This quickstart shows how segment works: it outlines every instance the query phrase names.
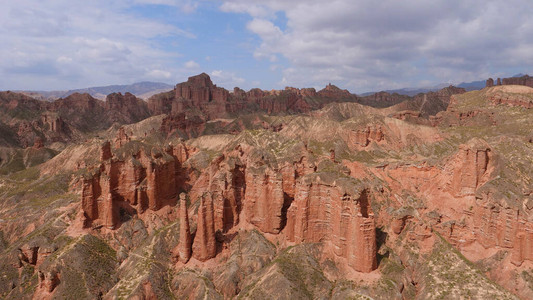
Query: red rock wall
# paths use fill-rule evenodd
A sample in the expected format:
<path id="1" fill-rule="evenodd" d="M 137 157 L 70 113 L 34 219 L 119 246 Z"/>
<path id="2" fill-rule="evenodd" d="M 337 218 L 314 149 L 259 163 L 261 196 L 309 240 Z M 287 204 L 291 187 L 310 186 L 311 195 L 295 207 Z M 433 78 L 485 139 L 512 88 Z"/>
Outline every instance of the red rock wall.
<path id="1" fill-rule="evenodd" d="M 338 256 L 346 259 L 350 267 L 362 272 L 369 272 L 377 268 L 376 253 L 376 239 L 374 217 L 369 204 L 368 193 L 364 191 L 357 195 L 344 194 L 339 187 L 322 184 L 318 182 L 306 183 L 300 181 L 297 186 L 297 192 L 293 203 L 287 213 L 287 224 L 285 233 L 290 241 L 298 243 L 305 242 L 324 242 L 332 244 L 334 253 Z"/>
<path id="2" fill-rule="evenodd" d="M 213 200 L 210 193 L 206 192 L 201 198 L 198 211 L 197 228 L 196 233 L 192 247 L 193 257 L 201 261 L 205 261 L 216 256 L 216 249 L 215 226 Z"/>
<path id="3" fill-rule="evenodd" d="M 522 85 L 526 86 L 533 87 L 533 77 L 531 77 L 527 75 L 520 77 L 503 78 L 501 81 L 501 84 L 506 85 Z"/>
<path id="4" fill-rule="evenodd" d="M 456 156 L 456 160 L 452 182 L 452 192 L 456 197 L 467 196 L 473 196 L 475 192 L 482 182 L 484 177 L 488 176 L 487 171 L 491 154 L 489 146 L 485 142 L 479 141 L 473 141 L 468 145 L 461 145 L 459 151 Z"/>
<path id="5" fill-rule="evenodd" d="M 368 126 L 365 128 L 354 131 L 352 131 L 348 139 L 349 143 L 352 145 L 356 145 L 361 147 L 365 147 L 369 145 L 371 141 L 379 142 L 384 139 L 384 134 L 382 130 L 381 126 Z"/>
<path id="6" fill-rule="evenodd" d="M 280 233 L 282 222 L 282 211 L 284 203 L 284 196 L 282 180 L 282 175 L 268 167 L 264 167 L 259 169 L 252 169 L 248 168 L 246 174 L 246 190 L 244 204 L 244 208 L 246 211 L 247 221 L 259 228 L 262 232 L 273 233 Z"/>
<path id="7" fill-rule="evenodd" d="M 179 159 L 164 152 L 156 151 L 148 156 L 142 151 L 124 160 L 119 160 L 115 158 L 109 158 L 104 160 L 94 175 L 86 176 L 82 182 L 82 207 L 85 217 L 85 227 L 103 225 L 110 228 L 115 228 L 120 225 L 122 214 L 142 213 L 148 209 L 155 211 L 167 205 L 175 205 L 178 191 L 182 186 L 182 177 Z M 105 143 L 102 152 L 102 157 L 106 158 L 112 153 L 106 153 L 109 149 L 109 143 Z M 169 152 L 174 153 L 173 147 Z"/>
<path id="8" fill-rule="evenodd" d="M 524 107 L 528 109 L 533 108 L 533 101 L 531 98 L 524 95 L 517 94 L 513 94 L 497 92 L 489 96 L 489 101 L 496 105 L 503 104 L 503 105 Z"/>

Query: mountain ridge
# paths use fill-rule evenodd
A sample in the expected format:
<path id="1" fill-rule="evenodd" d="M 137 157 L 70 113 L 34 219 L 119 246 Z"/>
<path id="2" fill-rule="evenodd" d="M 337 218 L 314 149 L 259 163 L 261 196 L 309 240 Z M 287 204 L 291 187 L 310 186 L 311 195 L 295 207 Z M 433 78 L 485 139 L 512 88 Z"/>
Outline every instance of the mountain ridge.
<path id="1" fill-rule="evenodd" d="M 94 97 L 103 101 L 108 94 L 117 93 L 124 93 L 128 92 L 142 99 L 147 99 L 154 94 L 167 91 L 172 89 L 174 86 L 166 83 L 146 81 L 141 81 L 130 84 L 118 85 L 98 86 L 78 89 L 66 90 L 44 91 L 36 91 L 28 90 L 14 91 L 42 100 L 52 101 L 60 98 L 64 98 L 76 93 L 81 93 L 79 94 L 87 93 Z"/>

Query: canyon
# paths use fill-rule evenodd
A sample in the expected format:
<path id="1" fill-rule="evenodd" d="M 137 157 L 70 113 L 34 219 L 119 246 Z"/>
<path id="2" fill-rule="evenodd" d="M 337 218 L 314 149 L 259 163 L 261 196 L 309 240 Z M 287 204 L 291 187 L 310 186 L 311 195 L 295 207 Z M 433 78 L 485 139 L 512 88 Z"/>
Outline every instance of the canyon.
<path id="1" fill-rule="evenodd" d="M 482 298 L 523 299 L 533 298 L 533 238 L 532 145 L 531 90 L 527 78 L 495 81 L 488 79 L 486 89 L 470 92 L 451 86 L 441 90 L 411 97 L 382 92 L 363 98 L 329 84 L 320 91 L 310 88 L 265 91 L 258 89 L 229 91 L 214 84 L 205 72 L 176 85 L 173 90 L 152 96 L 146 102 L 130 94 L 109 94 L 105 102 L 80 93 L 47 103 L 17 93 L 0 91 L 0 104 L 3 114 L 0 159 L 0 256 L 0 298 L 51 299 L 77 295 L 81 298 L 186 299 L 312 298 L 335 299 L 357 298 L 392 299 Z"/>

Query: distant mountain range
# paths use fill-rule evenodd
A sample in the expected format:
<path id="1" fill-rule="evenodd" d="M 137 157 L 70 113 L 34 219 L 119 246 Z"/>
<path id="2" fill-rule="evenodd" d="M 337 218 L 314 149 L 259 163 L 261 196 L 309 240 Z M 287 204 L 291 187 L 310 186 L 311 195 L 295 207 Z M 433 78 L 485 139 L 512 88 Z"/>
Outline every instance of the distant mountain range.
<path id="1" fill-rule="evenodd" d="M 155 94 L 171 90 L 175 86 L 164 83 L 143 81 L 145 82 L 139 82 L 128 85 L 114 85 L 93 87 L 63 91 L 16 91 L 38 99 L 52 101 L 56 99 L 63 98 L 75 93 L 89 93 L 92 97 L 103 100 L 108 94 L 115 93 L 124 93 L 128 92 L 142 99 L 146 99 Z"/>
<path id="2" fill-rule="evenodd" d="M 437 91 L 445 87 L 451 85 L 448 83 L 443 83 L 430 87 L 406 88 L 390 90 L 386 90 L 384 91 L 391 94 L 396 93 L 401 95 L 414 96 L 420 93 L 425 93 L 433 91 Z M 460 83 L 454 86 L 458 87 L 463 88 L 467 91 L 478 90 L 483 89 L 486 85 L 486 80 L 478 80 L 480 81 L 464 82 Z M 368 92 L 357 95 L 363 96 L 367 96 L 376 93 L 375 91 L 373 92 Z M 510 77 L 521 77 L 526 74 L 519 73 Z"/>

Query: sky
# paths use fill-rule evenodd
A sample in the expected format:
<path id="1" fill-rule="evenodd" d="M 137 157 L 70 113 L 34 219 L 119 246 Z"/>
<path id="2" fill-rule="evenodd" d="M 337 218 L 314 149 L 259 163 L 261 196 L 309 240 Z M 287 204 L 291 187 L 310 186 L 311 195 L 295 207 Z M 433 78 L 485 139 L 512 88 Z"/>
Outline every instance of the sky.
<path id="1" fill-rule="evenodd" d="M 282 89 L 287 86 L 321 88 L 330 83 L 355 93 L 410 87 L 426 87 L 444 83 L 457 83 L 533 72 L 533 0 L 380 0 L 332 0 L 328 1 L 306 0 L 113 0 L 0 0 L 0 90 L 63 90 L 115 84 L 129 84 L 141 81 L 154 81 L 175 84 L 202 72 L 209 74 L 215 84 L 232 90 L 235 85 L 247 90 L 256 87 L 264 89 Z"/>

